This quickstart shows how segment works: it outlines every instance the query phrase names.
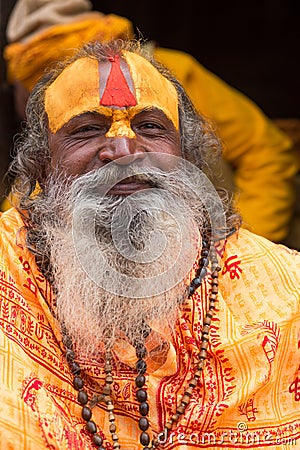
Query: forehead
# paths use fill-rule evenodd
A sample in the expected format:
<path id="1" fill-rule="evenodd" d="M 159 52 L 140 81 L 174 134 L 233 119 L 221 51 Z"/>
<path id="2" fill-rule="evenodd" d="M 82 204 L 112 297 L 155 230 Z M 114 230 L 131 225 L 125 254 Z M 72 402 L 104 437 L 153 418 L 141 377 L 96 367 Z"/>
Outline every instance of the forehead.
<path id="1" fill-rule="evenodd" d="M 179 125 L 177 93 L 172 83 L 164 77 L 146 60 L 137 54 L 129 52 L 124 52 L 121 59 L 111 57 L 110 61 L 102 62 L 87 57 L 78 59 L 66 68 L 47 89 L 45 95 L 45 109 L 48 116 L 50 130 L 55 133 L 72 118 L 83 113 L 91 111 L 106 114 L 109 107 L 122 109 L 129 108 L 134 114 L 146 108 L 155 107 L 163 111 L 177 129 Z"/>

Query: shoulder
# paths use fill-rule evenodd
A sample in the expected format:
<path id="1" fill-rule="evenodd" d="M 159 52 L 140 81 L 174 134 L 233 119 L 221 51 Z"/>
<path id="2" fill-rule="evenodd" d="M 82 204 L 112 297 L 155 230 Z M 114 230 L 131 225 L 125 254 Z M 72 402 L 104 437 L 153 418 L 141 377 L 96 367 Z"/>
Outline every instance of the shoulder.
<path id="1" fill-rule="evenodd" d="M 300 254 L 297 250 L 284 246 L 285 245 L 275 243 L 268 239 L 243 228 L 241 228 L 238 232 L 229 239 L 228 238 L 227 245 L 228 249 L 235 249 L 250 259 L 255 259 L 264 255 L 271 258 L 277 258 L 277 257 L 288 260 L 293 260 L 296 264 L 300 264 Z"/>
<path id="2" fill-rule="evenodd" d="M 281 327 L 291 324 L 300 313 L 300 256 L 298 252 L 281 245 L 276 244 L 262 237 L 242 229 L 236 234 L 228 239 L 225 246 L 217 248 L 220 257 L 219 294 L 219 314 L 223 322 L 229 319 L 234 321 L 241 332 L 250 325 L 262 323 L 267 321 Z"/>
<path id="3" fill-rule="evenodd" d="M 288 305 L 295 311 L 299 309 L 300 287 L 300 255 L 298 251 L 289 248 L 283 245 L 276 244 L 263 237 L 257 235 L 247 230 L 240 229 L 239 232 L 229 238 L 223 247 L 218 250 L 220 258 L 221 272 L 221 282 L 226 293 L 232 297 L 237 296 L 243 296 L 244 300 L 254 301 L 262 299 L 272 307 L 277 302 L 283 309 L 283 304 Z"/>
<path id="4" fill-rule="evenodd" d="M 272 267 L 274 272 L 287 271 L 292 268 L 295 270 L 300 279 L 300 253 L 296 250 L 273 242 L 264 237 L 260 236 L 245 229 L 241 228 L 236 234 L 229 238 L 226 244 L 226 249 L 223 258 L 230 257 L 230 255 L 235 254 L 239 255 L 243 262 L 246 268 L 254 265 L 261 268 L 268 266 Z"/>

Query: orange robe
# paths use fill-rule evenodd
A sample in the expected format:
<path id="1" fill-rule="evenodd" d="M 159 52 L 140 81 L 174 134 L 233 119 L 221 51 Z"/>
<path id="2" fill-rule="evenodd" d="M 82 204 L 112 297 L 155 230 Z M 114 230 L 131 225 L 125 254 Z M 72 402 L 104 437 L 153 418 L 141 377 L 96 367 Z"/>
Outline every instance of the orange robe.
<path id="1" fill-rule="evenodd" d="M 221 266 L 218 308 L 212 323 L 208 358 L 200 385 L 195 389 L 190 403 L 162 449 L 183 450 L 198 448 L 220 449 L 224 450 L 249 448 L 296 449 L 300 444 L 300 325 L 299 299 L 300 281 L 300 257 L 297 252 L 272 243 L 245 230 L 239 232 L 217 246 Z M 13 208 L 0 217 L 0 375 L 1 385 L 0 450 L 93 450 L 90 437 L 84 430 L 84 422 L 72 383 L 73 378 L 64 357 L 64 351 L 58 326 L 49 308 L 53 300 L 51 288 L 37 267 L 34 258 L 25 247 L 22 218 Z M 173 337 L 153 328 L 153 333 L 161 333 L 170 346 L 165 360 L 160 366 L 149 361 L 146 382 L 150 407 L 149 419 L 152 432 L 157 433 L 174 412 L 192 375 L 199 348 L 203 316 L 207 308 L 210 285 L 208 276 L 199 292 L 185 302 L 178 313 L 178 320 Z M 113 391 L 117 431 L 122 449 L 138 450 L 143 448 L 139 443 L 138 406 L 135 396 L 134 381 L 136 374 L 132 367 L 135 361 L 133 348 L 124 341 L 115 348 L 121 360 L 117 370 L 113 371 L 114 380 Z M 85 384 L 90 394 L 95 390 L 100 393 L 104 378 L 102 365 L 90 360 L 85 371 Z M 108 414 L 102 404 L 93 408 L 93 417 L 104 437 L 104 447 L 109 450 L 113 449 L 108 426 Z"/>

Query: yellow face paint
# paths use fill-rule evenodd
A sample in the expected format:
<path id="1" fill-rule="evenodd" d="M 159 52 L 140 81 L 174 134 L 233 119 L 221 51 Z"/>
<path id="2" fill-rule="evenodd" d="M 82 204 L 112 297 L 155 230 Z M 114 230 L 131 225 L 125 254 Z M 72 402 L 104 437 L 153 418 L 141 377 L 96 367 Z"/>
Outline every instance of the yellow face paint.
<path id="1" fill-rule="evenodd" d="M 106 91 L 103 84 L 107 82 L 107 62 L 99 63 L 94 59 L 88 58 L 82 58 L 77 60 L 65 69 L 47 89 L 45 95 L 45 109 L 48 116 L 50 131 L 55 133 L 74 117 L 87 112 L 96 112 L 112 117 L 112 124 L 106 137 L 123 136 L 134 138 L 135 135 L 130 126 L 130 121 L 134 115 L 146 108 L 153 107 L 161 109 L 173 123 L 177 130 L 179 126 L 177 93 L 172 83 L 161 75 L 147 60 L 136 54 L 124 51 L 124 59 L 127 63 L 132 80 L 134 93 L 136 100 L 136 105 L 123 108 L 114 105 L 104 106 L 100 105 L 100 92 Z"/>
<path id="2" fill-rule="evenodd" d="M 109 130 L 106 134 L 106 137 L 122 137 L 135 138 L 136 136 L 132 129 L 131 128 L 130 119 L 131 121 L 131 115 L 125 110 L 112 110 L 112 118 L 113 120 L 111 126 Z"/>
<path id="3" fill-rule="evenodd" d="M 97 111 L 99 107 L 99 80 L 98 65 L 97 61 L 87 58 L 77 60 L 65 69 L 47 89 L 45 93 L 45 110 L 48 116 L 50 131 L 55 133 L 73 117 L 89 111 Z"/>
<path id="4" fill-rule="evenodd" d="M 162 110 L 173 123 L 176 129 L 179 128 L 178 105 L 178 101 L 176 89 L 171 82 L 161 75 L 151 63 L 139 55 L 129 52 L 124 52 L 125 57 L 128 64 L 135 88 L 137 101 L 137 105 L 140 110 L 144 108 L 155 107 Z"/>

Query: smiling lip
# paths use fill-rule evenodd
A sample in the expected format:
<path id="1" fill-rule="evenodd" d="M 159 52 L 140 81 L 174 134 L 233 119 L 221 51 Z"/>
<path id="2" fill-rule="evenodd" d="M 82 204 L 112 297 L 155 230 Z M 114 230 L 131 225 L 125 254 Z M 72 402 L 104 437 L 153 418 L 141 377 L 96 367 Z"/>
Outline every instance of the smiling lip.
<path id="1" fill-rule="evenodd" d="M 138 191 L 149 188 L 150 186 L 148 183 L 129 178 L 126 178 L 118 183 L 112 187 L 108 193 L 108 194 L 113 195 L 129 195 Z"/>

